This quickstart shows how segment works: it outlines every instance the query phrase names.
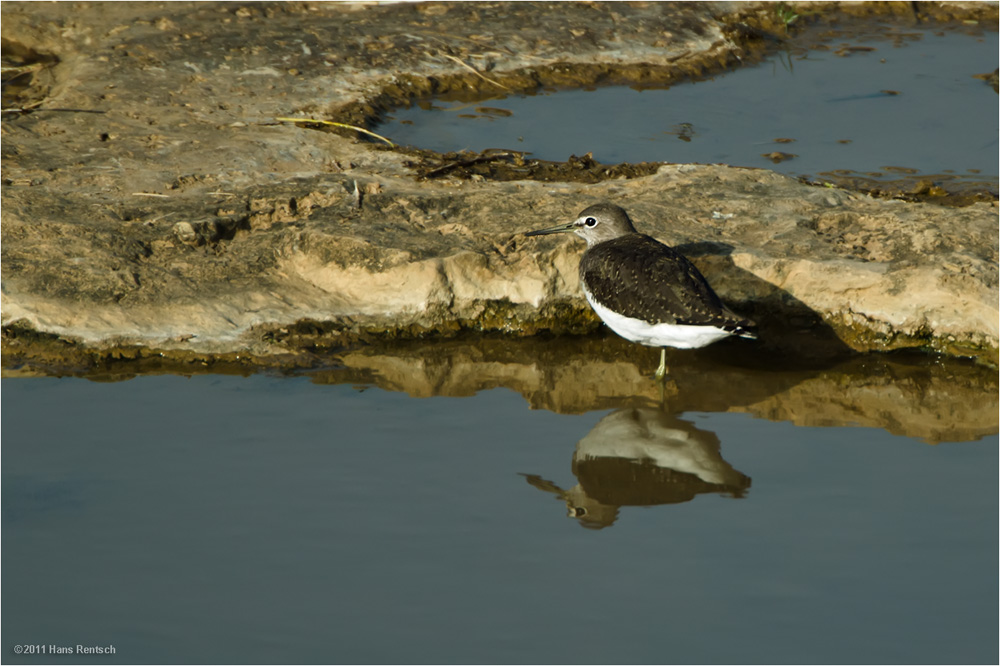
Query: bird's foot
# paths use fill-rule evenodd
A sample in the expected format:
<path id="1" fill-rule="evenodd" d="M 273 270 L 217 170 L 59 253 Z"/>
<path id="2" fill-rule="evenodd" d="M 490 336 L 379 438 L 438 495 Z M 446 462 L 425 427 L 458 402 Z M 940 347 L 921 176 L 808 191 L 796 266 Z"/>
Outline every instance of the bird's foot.
<path id="1" fill-rule="evenodd" d="M 654 379 L 659 382 L 664 383 L 667 376 L 666 357 L 664 348 L 661 349 L 660 363 L 654 375 Z"/>

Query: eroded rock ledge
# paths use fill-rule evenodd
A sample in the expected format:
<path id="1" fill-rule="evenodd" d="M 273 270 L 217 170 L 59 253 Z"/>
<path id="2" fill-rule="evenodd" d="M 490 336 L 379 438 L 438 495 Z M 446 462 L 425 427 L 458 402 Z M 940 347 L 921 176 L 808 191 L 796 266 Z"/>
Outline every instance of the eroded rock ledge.
<path id="1" fill-rule="evenodd" d="M 580 295 L 575 266 L 583 247 L 570 239 L 524 239 L 524 231 L 567 219 L 592 202 L 610 200 L 627 207 L 641 230 L 684 249 L 733 308 L 759 319 L 770 347 L 807 342 L 862 351 L 920 347 L 996 363 L 998 344 L 997 205 L 984 202 L 958 209 L 878 199 L 838 189 L 811 187 L 767 171 L 714 166 L 664 165 L 641 177 L 590 183 L 417 179 L 406 154 L 347 137 L 273 123 L 274 117 L 361 108 L 407 77 L 473 79 L 447 53 L 514 81 L 521 71 L 565 72 L 597 62 L 625 76 L 671 67 L 683 72 L 722 66 L 745 48 L 729 30 L 733 12 L 768 17 L 766 8 L 661 3 L 598 5 L 421 4 L 416 6 L 151 4 L 137 3 L 82 5 L 4 5 L 3 38 L 59 61 L 35 82 L 43 107 L 99 112 L 40 111 L 3 119 L 3 324 L 8 332 L 36 331 L 96 349 L 130 346 L 179 352 L 275 355 L 305 347 L 342 345 L 370 335 L 416 337 L 470 330 L 524 334 L 592 331 L 599 325 Z M 959 16 L 996 12 L 995 5 L 926 5 Z"/>

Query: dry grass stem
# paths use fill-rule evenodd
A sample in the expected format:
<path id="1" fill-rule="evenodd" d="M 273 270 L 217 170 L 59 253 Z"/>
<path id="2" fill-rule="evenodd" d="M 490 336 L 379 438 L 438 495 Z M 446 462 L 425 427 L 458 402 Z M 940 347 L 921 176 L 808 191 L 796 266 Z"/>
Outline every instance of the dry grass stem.
<path id="1" fill-rule="evenodd" d="M 391 147 L 395 147 L 395 144 L 387 138 L 371 131 L 363 128 L 348 124 L 318 119 L 304 118 L 279 117 L 275 119 L 280 122 L 305 123 L 312 123 L 332 126 L 349 129 L 371 136 L 387 143 Z"/>
<path id="2" fill-rule="evenodd" d="M 444 57 L 450 59 L 468 70 L 480 78 L 489 83 L 499 87 L 505 90 L 510 90 L 510 88 L 498 82 L 487 77 L 474 68 L 467 64 L 457 57 L 446 54 L 440 54 Z"/>

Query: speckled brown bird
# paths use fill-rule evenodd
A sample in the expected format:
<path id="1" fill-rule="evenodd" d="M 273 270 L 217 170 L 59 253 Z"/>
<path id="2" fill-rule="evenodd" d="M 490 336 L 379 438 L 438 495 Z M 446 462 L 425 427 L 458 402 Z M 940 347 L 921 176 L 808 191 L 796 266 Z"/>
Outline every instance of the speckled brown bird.
<path id="1" fill-rule="evenodd" d="M 648 236 L 637 232 L 625 210 L 616 205 L 601 203 L 583 210 L 573 222 L 526 233 L 531 236 L 573 232 L 589 244 L 579 266 L 580 279 L 586 297 L 593 309 L 610 328 L 623 338 L 646 346 L 661 347 L 660 365 L 655 377 L 660 380 L 666 376 L 665 347 L 688 349 L 699 348 L 730 336 L 756 338 L 756 324 L 734 313 L 724 305 L 697 268 L 676 250 Z"/>

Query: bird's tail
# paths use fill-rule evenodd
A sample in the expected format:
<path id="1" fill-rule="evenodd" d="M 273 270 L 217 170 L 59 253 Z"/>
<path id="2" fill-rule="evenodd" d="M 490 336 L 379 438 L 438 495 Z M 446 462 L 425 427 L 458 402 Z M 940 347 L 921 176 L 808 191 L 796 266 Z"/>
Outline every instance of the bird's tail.
<path id="1" fill-rule="evenodd" d="M 758 339 L 758 329 L 756 323 L 748 319 L 744 319 L 723 328 L 735 336 L 750 339 Z"/>

